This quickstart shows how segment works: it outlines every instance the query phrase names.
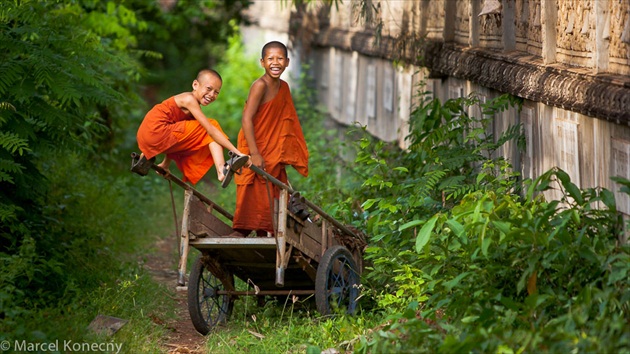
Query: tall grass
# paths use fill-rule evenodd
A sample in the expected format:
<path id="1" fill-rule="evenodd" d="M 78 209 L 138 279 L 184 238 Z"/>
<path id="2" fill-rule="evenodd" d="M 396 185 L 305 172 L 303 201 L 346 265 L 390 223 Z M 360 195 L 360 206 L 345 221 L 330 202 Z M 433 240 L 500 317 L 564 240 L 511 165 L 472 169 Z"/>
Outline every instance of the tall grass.
<path id="1" fill-rule="evenodd" d="M 323 317 L 315 310 L 312 298 L 289 296 L 271 300 L 258 307 L 252 297 L 237 299 L 231 318 L 225 326 L 219 327 L 208 335 L 206 345 L 207 353 L 239 353 L 243 352 L 264 354 L 265 353 L 319 353 L 321 349 L 334 348 L 339 350 L 350 349 L 354 342 L 366 329 L 377 325 L 380 317 L 371 315 L 353 317 L 349 316 Z"/>
<path id="2" fill-rule="evenodd" d="M 2 285 L 2 308 L 5 316 L 0 324 L 0 339 L 12 342 L 16 340 L 38 343 L 69 340 L 76 342 L 96 342 L 111 341 L 122 343 L 124 352 L 157 352 L 159 343 L 158 337 L 166 330 L 155 322 L 156 317 L 167 318 L 172 311 L 164 296 L 154 296 L 168 290 L 155 283 L 141 265 L 142 254 L 147 254 L 168 223 L 168 193 L 163 182 L 152 176 L 143 179 L 128 172 L 128 162 L 115 159 L 96 161 L 80 153 L 57 156 L 52 151 L 41 171 L 48 177 L 51 187 L 46 197 L 46 232 L 35 232 L 22 243 L 19 257 L 3 258 Z M 121 331 L 110 337 L 99 336 L 87 329 L 88 324 L 99 314 L 118 317 L 128 321 Z"/>

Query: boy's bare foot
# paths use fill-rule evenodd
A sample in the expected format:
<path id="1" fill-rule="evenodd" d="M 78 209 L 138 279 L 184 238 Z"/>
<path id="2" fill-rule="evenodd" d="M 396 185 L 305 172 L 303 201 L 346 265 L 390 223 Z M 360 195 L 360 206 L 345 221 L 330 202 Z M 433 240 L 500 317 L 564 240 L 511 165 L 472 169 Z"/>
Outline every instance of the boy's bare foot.
<path id="1" fill-rule="evenodd" d="M 166 176 L 170 175 L 170 171 L 169 167 L 170 163 L 166 161 L 166 159 L 159 164 L 157 166 L 161 168 L 164 172 L 164 176 Z M 159 172 L 157 171 L 155 172 L 159 174 Z"/>

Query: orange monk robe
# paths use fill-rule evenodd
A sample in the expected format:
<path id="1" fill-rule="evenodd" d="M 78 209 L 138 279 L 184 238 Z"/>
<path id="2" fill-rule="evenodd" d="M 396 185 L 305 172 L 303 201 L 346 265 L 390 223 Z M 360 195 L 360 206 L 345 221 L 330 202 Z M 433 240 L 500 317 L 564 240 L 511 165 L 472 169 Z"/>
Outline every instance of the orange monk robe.
<path id="1" fill-rule="evenodd" d="M 183 180 L 196 184 L 208 171 L 214 163 L 213 159 L 210 153 L 209 144 L 214 141 L 207 132 L 193 116 L 185 113 L 177 105 L 173 96 L 156 105 L 147 113 L 137 133 L 138 146 L 147 159 L 151 158 L 159 154 L 164 153 L 175 162 L 178 168 L 183 173 Z M 212 118 L 208 121 L 224 134 L 218 122 Z"/>
<path id="2" fill-rule="evenodd" d="M 271 100 L 261 105 L 253 118 L 254 133 L 258 149 L 265 162 L 266 172 L 286 183 L 287 179 L 285 165 L 291 165 L 303 176 L 308 176 L 308 152 L 301 126 L 293 102 L 288 84 L 280 79 L 281 84 L 278 94 Z M 273 233 L 272 214 L 271 214 L 273 202 L 269 200 L 269 194 L 276 200 L 279 196 L 279 189 L 248 168 L 244 168 L 241 175 L 235 175 L 237 197 L 233 225 L 233 229 L 254 230 L 264 230 Z M 238 136 L 237 148 L 244 154 L 251 154 L 246 140 L 242 128 Z"/>

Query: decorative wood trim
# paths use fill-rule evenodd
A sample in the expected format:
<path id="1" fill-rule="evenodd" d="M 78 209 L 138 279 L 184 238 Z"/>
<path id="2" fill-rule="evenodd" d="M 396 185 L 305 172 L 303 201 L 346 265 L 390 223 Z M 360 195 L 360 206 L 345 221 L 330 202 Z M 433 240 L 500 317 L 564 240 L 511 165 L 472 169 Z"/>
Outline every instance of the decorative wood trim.
<path id="1" fill-rule="evenodd" d="M 480 48 L 472 48 L 434 40 L 427 40 L 421 53 L 410 53 L 404 48 L 396 51 L 395 38 L 383 37 L 378 44 L 372 32 L 352 32 L 336 28 L 321 29 L 315 40 L 314 46 L 325 47 L 333 47 L 350 52 L 355 51 L 367 56 L 391 60 L 404 58 L 413 64 L 426 67 L 430 72 L 429 78 L 443 78 L 452 77 L 468 80 L 491 89 L 517 96 L 522 98 L 620 124 L 630 125 L 630 77 L 610 74 L 593 74 L 590 68 L 572 68 L 558 64 L 544 65 L 541 57 L 522 52 L 503 53 Z"/>

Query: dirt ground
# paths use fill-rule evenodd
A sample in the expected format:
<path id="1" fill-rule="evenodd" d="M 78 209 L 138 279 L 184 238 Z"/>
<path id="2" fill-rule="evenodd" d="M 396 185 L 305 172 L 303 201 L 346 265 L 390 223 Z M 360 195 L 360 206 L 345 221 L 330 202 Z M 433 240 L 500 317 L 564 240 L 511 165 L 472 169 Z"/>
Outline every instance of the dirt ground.
<path id="1" fill-rule="evenodd" d="M 170 236 L 165 239 L 159 240 L 155 245 L 155 251 L 148 257 L 144 266 L 150 272 L 154 279 L 173 291 L 173 299 L 175 306 L 176 318 L 165 323 L 158 323 L 165 321 L 155 318 L 155 322 L 169 329 L 169 334 L 164 338 L 162 343 L 163 353 L 172 354 L 181 354 L 185 353 L 194 354 L 200 354 L 205 353 L 205 337 L 199 334 L 195 329 L 190 319 L 187 306 L 187 291 L 183 290 L 176 291 L 177 279 L 177 244 L 174 236 Z"/>

